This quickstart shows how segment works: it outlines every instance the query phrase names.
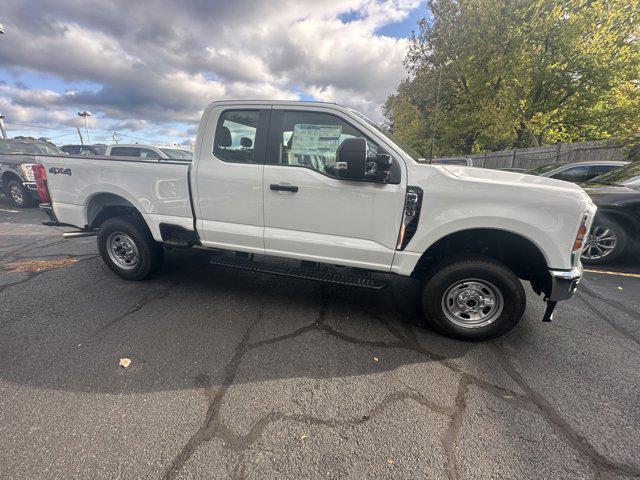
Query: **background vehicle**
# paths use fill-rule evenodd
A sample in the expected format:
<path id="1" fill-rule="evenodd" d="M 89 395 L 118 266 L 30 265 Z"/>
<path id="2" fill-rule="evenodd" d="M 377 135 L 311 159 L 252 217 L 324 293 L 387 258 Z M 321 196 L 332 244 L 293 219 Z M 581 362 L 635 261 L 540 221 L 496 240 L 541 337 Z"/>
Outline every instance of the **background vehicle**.
<path id="1" fill-rule="evenodd" d="M 74 145 L 65 145 L 60 147 L 60 150 L 68 154 L 75 155 L 84 155 L 88 156 L 95 155 L 104 155 L 107 149 L 107 145 L 102 145 L 98 144 L 94 145 L 83 145 L 78 144 Z"/>
<path id="2" fill-rule="evenodd" d="M 66 155 L 53 144 L 33 139 L 20 138 L 18 139 L 0 139 L 0 184 L 6 197 L 13 206 L 23 208 L 31 207 L 35 205 L 39 198 L 34 178 L 32 166 L 36 162 L 35 155 Z"/>
<path id="3" fill-rule="evenodd" d="M 153 159 L 166 159 L 186 161 L 192 161 L 193 155 L 191 151 L 174 147 L 158 147 L 149 145 L 131 144 L 118 144 L 108 146 L 104 155 L 110 156 L 133 157 Z"/>
<path id="4" fill-rule="evenodd" d="M 52 224 L 76 225 L 81 231 L 69 235 L 97 235 L 98 247 L 105 263 L 120 277 L 139 281 L 154 273 L 162 264 L 164 246 L 188 248 L 195 245 L 213 250 L 213 264 L 366 288 L 383 288 L 384 282 L 371 273 L 390 273 L 419 278 L 423 283 L 422 307 L 427 321 L 443 334 L 475 341 L 500 335 L 511 329 L 523 315 L 526 299 L 520 279 L 526 280 L 549 301 L 544 319 L 549 320 L 556 302 L 571 297 L 581 277 L 580 250 L 596 209 L 580 186 L 550 179 L 485 169 L 425 164 L 397 145 L 392 134 L 350 109 L 331 104 L 304 102 L 225 101 L 212 103 L 205 111 L 198 133 L 194 163 L 170 160 L 159 163 L 151 157 L 123 161 L 94 157 L 42 157 L 35 176 L 42 196 L 52 202 L 41 207 L 50 214 Z M 299 267 L 283 267 L 280 262 L 253 262 L 254 253 L 302 261 Z"/>
<path id="5" fill-rule="evenodd" d="M 600 176 L 581 185 L 599 208 L 582 252 L 582 262 L 590 264 L 602 264 L 612 262 L 626 251 L 639 251 L 640 227 L 640 160 Z"/>
<path id="6" fill-rule="evenodd" d="M 575 183 L 585 182 L 591 179 L 616 169 L 629 163 L 626 161 L 586 161 L 584 162 L 578 162 L 562 164 L 552 164 L 542 165 L 529 170 L 525 173 L 533 175 L 537 175 Z"/>
<path id="7" fill-rule="evenodd" d="M 444 157 L 440 158 L 436 158 L 432 159 L 432 163 L 437 164 L 447 165 L 470 166 L 474 166 L 473 159 L 468 157 L 464 158 L 460 157 Z"/>

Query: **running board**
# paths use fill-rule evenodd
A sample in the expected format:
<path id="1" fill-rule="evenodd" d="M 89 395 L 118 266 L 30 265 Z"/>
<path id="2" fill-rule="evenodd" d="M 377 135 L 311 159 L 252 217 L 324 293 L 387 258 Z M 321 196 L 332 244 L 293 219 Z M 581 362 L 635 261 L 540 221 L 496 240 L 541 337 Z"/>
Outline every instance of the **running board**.
<path id="1" fill-rule="evenodd" d="M 211 258 L 210 263 L 214 265 L 251 271 L 278 275 L 342 285 L 380 290 L 386 287 L 386 283 L 382 281 L 358 275 L 337 273 L 333 272 L 323 272 L 302 268 L 297 268 L 281 266 L 258 262 L 236 257 L 216 256 Z"/>

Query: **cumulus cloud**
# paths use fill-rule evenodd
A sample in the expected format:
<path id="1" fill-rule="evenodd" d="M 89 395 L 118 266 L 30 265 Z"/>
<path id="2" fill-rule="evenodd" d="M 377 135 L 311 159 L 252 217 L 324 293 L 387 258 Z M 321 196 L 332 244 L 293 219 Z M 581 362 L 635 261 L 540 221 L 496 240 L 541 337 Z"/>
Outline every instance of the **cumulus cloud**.
<path id="1" fill-rule="evenodd" d="M 92 85 L 65 91 L 27 88 L 22 85 L 0 84 L 0 108 L 13 119 L 33 119 L 50 124 L 78 126 L 78 119 L 68 115 L 74 109 L 92 109 L 92 124 L 101 120 L 102 128 L 138 131 L 154 125 L 182 123 L 191 128 L 208 102 L 224 98 L 296 99 L 301 97 L 340 102 L 361 110 L 374 118 L 381 118 L 380 106 L 406 74 L 402 64 L 408 40 L 381 36 L 375 31 L 386 24 L 402 21 L 421 0 L 280 0 L 269 2 L 258 0 L 237 0 L 233 2 L 194 0 L 179 2 L 171 0 L 3 0 L 2 19 L 6 33 L 0 40 L 0 66 L 15 72 L 36 72 L 59 78 L 68 83 L 84 82 Z"/>

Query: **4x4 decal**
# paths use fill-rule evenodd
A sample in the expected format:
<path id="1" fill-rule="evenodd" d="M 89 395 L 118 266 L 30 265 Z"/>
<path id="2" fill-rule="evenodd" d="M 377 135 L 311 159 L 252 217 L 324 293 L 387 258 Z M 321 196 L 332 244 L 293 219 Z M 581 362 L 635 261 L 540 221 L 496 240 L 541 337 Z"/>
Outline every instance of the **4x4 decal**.
<path id="1" fill-rule="evenodd" d="M 70 168 L 52 167 L 50 168 L 49 169 L 49 173 L 55 174 L 72 175 L 71 169 Z"/>

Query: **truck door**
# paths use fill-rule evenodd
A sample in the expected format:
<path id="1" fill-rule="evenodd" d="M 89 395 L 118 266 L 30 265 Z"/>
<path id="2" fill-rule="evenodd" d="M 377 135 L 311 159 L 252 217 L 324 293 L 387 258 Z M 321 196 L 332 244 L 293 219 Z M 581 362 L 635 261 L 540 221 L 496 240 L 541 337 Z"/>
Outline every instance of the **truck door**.
<path id="1" fill-rule="evenodd" d="M 202 139 L 200 144 L 196 169 L 193 195 L 197 221 L 202 243 L 207 246 L 233 250 L 260 253 L 264 252 L 263 235 L 264 224 L 262 184 L 266 140 L 270 109 L 270 105 L 247 105 L 228 107 L 222 105 L 210 110 L 204 132 L 198 132 Z"/>
<path id="2" fill-rule="evenodd" d="M 326 108 L 274 106 L 271 117 L 263 185 L 265 232 L 265 254 L 385 271 L 391 268 L 402 217 L 406 179 L 394 184 L 340 179 L 331 174 L 338 146 L 345 138 L 364 137 L 371 154 L 386 152 L 341 112 L 329 112 Z"/>

